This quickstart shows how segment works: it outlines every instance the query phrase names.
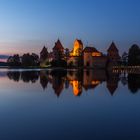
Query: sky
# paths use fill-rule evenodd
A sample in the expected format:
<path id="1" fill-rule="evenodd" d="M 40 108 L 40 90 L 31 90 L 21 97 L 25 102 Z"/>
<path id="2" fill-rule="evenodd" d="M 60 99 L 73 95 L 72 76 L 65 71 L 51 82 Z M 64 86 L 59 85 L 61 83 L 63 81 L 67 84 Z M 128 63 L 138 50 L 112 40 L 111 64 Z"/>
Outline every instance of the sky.
<path id="1" fill-rule="evenodd" d="M 50 52 L 58 38 L 60 39 L 65 48 L 69 48 L 72 49 L 74 40 L 77 38 L 82 40 L 85 46 L 89 45 L 95 47 L 99 50 L 105 53 L 112 41 L 114 41 L 121 52 L 126 51 L 135 43 L 140 45 L 140 0 L 0 0 L 0 54 L 7 54 L 9 55 L 17 53 L 21 54 L 29 52 L 31 53 L 33 52 L 39 54 L 39 53 L 45 44 Z"/>

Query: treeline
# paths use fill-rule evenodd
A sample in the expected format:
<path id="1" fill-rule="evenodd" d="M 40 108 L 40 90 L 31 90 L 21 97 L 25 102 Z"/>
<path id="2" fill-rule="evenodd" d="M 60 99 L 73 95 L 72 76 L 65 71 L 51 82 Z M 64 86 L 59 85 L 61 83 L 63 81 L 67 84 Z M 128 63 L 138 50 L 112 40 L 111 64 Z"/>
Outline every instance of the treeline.
<path id="1" fill-rule="evenodd" d="M 25 67 L 29 67 L 34 66 L 35 67 L 39 66 L 40 63 L 39 60 L 40 62 L 39 57 L 37 54 L 33 53 L 32 54 L 26 53 L 28 54 L 25 54 L 21 56 L 18 55 L 20 54 L 16 54 L 14 55 L 9 57 L 7 61 L 7 62 L 9 66 L 18 67 L 22 67 L 20 66 Z"/>
<path id="2" fill-rule="evenodd" d="M 122 65 L 135 66 L 140 66 L 140 47 L 137 45 L 135 44 L 131 46 L 127 54 L 125 51 L 122 56 L 122 61 L 121 59 Z"/>
<path id="3" fill-rule="evenodd" d="M 25 54 L 21 56 L 18 55 L 20 54 L 14 54 L 14 55 L 9 57 L 7 60 L 7 65 L 13 67 L 39 67 L 41 62 L 40 63 L 40 59 L 38 55 L 34 53 L 30 54 L 29 53 Z M 52 60 L 51 62 L 47 62 L 48 64 L 49 65 L 53 67 L 61 67 L 59 66 L 63 67 L 67 67 L 67 62 L 65 60 L 61 59 L 57 60 Z"/>
<path id="4" fill-rule="evenodd" d="M 137 66 L 140 65 L 140 47 L 139 46 L 135 44 L 136 45 L 134 45 L 129 49 L 128 60 L 128 65 L 131 65 L 129 66 L 133 65 Z"/>

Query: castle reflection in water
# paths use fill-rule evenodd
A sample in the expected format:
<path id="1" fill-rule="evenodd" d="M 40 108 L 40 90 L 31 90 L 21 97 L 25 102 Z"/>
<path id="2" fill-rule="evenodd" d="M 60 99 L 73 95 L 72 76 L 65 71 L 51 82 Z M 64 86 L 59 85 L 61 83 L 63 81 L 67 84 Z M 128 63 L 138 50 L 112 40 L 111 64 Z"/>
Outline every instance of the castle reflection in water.
<path id="1" fill-rule="evenodd" d="M 111 95 L 112 96 L 113 96 L 118 87 L 120 81 L 124 86 L 128 86 L 128 89 L 133 93 L 137 93 L 140 88 L 140 75 L 132 74 L 120 74 L 122 75 L 115 73 L 109 73 L 104 70 L 73 70 L 65 71 L 67 70 L 51 71 L 52 70 L 48 71 L 43 70 L 39 71 L 21 71 L 23 72 L 15 71 L 16 72 L 12 71 L 6 73 L 9 79 L 15 81 L 15 82 L 19 82 L 21 79 L 23 82 L 30 83 L 28 82 L 35 83 L 38 81 L 40 81 L 40 83 L 43 89 L 46 90 L 49 83 L 51 84 L 55 94 L 59 97 L 64 89 L 68 89 L 72 85 L 73 93 L 76 96 L 81 96 L 84 89 L 86 91 L 90 90 L 93 90 L 98 86 L 104 82 L 106 85 L 106 87 Z"/>

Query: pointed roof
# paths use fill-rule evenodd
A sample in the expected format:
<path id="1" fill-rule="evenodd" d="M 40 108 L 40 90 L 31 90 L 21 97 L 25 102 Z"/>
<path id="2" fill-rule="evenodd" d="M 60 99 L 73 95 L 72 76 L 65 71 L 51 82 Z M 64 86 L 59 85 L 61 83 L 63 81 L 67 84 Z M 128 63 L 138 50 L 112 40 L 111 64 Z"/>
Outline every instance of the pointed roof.
<path id="1" fill-rule="evenodd" d="M 83 45 L 83 42 L 81 40 L 77 39 L 75 40 L 78 41 L 79 44 Z"/>
<path id="2" fill-rule="evenodd" d="M 40 79 L 40 83 L 43 89 L 45 90 L 47 87 L 48 83 L 48 79 L 45 77 L 43 77 Z"/>
<path id="3" fill-rule="evenodd" d="M 41 71 L 40 74 L 40 83 L 43 89 L 45 90 L 47 87 L 48 83 L 48 79 L 46 71 Z"/>
<path id="4" fill-rule="evenodd" d="M 114 84 L 115 85 L 108 84 L 107 87 L 111 95 L 113 96 L 118 87 L 118 86 Z"/>
<path id="5" fill-rule="evenodd" d="M 99 52 L 96 48 L 92 47 L 87 47 L 82 51 L 85 52 Z"/>
<path id="6" fill-rule="evenodd" d="M 118 52 L 119 51 L 118 48 L 117 48 L 115 43 L 113 42 L 112 42 L 108 50 L 107 49 L 108 53 L 110 51 L 117 51 Z"/>
<path id="7" fill-rule="evenodd" d="M 40 53 L 40 54 L 44 53 L 48 53 L 48 51 L 46 47 L 44 46 L 41 52 Z"/>
<path id="8" fill-rule="evenodd" d="M 54 91 L 58 98 L 60 96 L 64 88 L 62 84 L 60 85 L 53 85 L 53 87 Z"/>
<path id="9" fill-rule="evenodd" d="M 64 48 L 62 44 L 58 38 L 57 42 L 56 42 L 54 47 L 53 50 L 64 50 Z"/>

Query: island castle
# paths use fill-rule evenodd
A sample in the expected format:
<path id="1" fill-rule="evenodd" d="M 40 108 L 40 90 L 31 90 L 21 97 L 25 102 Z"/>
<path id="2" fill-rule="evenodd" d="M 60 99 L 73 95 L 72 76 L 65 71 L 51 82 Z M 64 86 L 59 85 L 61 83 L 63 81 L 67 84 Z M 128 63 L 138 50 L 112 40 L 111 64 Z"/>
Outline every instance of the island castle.
<path id="1" fill-rule="evenodd" d="M 48 64 L 53 61 L 58 61 L 62 60 L 66 62 L 67 66 L 73 68 L 79 67 L 90 68 L 105 68 L 109 66 L 117 66 L 120 60 L 119 50 L 117 48 L 114 42 L 113 41 L 107 51 L 107 53 L 106 55 L 99 51 L 94 47 L 88 46 L 84 47 L 84 45 L 82 41 L 78 39 L 75 40 L 74 43 L 73 47 L 71 51 L 67 48 L 65 49 L 60 40 L 58 39 L 54 46 L 51 53 L 48 52 L 46 47 L 44 46 L 41 52 L 40 53 L 40 66 L 43 67 L 47 67 Z"/>

